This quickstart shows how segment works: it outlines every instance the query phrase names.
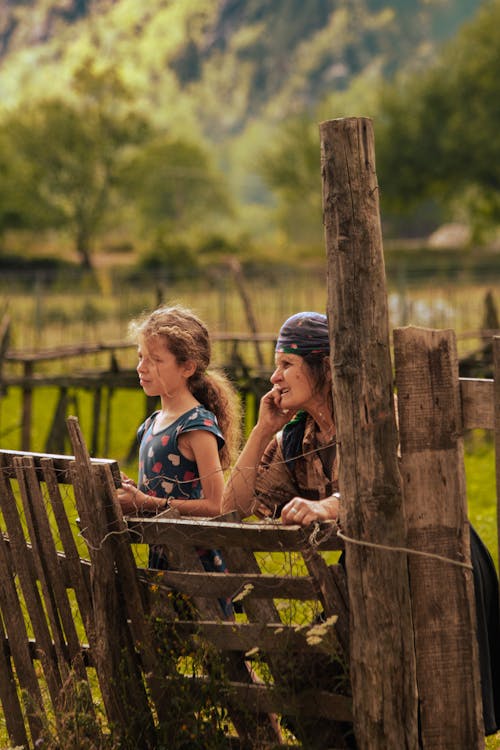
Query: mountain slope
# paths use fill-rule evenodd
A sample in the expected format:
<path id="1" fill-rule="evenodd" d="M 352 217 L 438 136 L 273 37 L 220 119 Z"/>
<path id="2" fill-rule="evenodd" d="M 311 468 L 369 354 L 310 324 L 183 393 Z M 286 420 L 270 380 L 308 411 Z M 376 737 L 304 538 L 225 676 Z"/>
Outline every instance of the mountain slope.
<path id="1" fill-rule="evenodd" d="M 384 77 L 404 65 L 417 64 L 430 57 L 440 40 L 453 34 L 459 25 L 476 11 L 482 0 L 401 0 L 389 3 L 382 0 L 199 0 L 67 0 L 5 0 L 0 15 L 0 99 L 5 107 L 41 96 L 67 93 L 73 70 L 91 56 L 103 65 L 116 65 L 136 97 L 139 105 L 160 124 L 183 133 L 188 129 L 218 142 L 243 130 L 248 123 L 260 118 L 276 122 L 295 112 L 311 109 L 327 94 L 348 89 L 352 81 L 374 66 Z"/>

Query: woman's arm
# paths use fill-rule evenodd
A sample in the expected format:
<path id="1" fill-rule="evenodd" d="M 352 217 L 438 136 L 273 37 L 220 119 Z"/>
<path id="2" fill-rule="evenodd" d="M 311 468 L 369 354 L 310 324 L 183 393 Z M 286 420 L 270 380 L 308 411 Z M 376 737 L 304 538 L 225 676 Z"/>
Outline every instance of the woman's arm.
<path id="1" fill-rule="evenodd" d="M 254 510 L 255 500 L 254 496 L 256 479 L 259 465 L 263 454 L 269 442 L 275 434 L 279 430 L 288 422 L 293 415 L 287 413 L 279 408 L 279 392 L 274 388 L 262 397 L 260 404 L 258 420 L 249 437 L 235 465 L 232 470 L 224 491 L 221 508 L 222 514 L 236 509 L 244 517 L 251 515 Z"/>
<path id="2" fill-rule="evenodd" d="M 306 526 L 316 521 L 338 520 L 339 512 L 340 496 L 338 492 L 332 495 L 319 501 L 314 501 L 299 497 L 295 497 L 283 507 L 281 514 L 281 519 L 284 524 L 298 524 Z"/>

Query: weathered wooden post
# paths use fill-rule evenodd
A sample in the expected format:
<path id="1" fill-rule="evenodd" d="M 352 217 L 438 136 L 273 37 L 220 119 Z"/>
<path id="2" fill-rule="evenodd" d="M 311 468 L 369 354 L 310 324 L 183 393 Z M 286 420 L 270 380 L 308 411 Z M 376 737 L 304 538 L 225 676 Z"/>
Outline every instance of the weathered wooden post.
<path id="1" fill-rule="evenodd" d="M 494 387 L 494 429 L 495 451 L 496 482 L 497 498 L 497 517 L 498 559 L 500 566 L 500 336 L 495 336 L 493 342 Z"/>
<path id="2" fill-rule="evenodd" d="M 395 419 L 386 290 L 372 124 L 366 117 L 326 121 L 320 125 L 325 238 L 328 266 L 328 317 L 333 348 L 332 359 L 334 403 L 340 461 L 341 521 L 346 540 L 346 564 L 349 594 L 351 674 L 355 733 L 360 750 L 418 749 L 417 700 L 411 607 L 406 554 L 383 548 L 404 546 L 406 540 L 402 501 L 402 489 L 397 460 L 398 437 Z"/>
<path id="3" fill-rule="evenodd" d="M 476 628 L 473 577 L 470 561 L 469 527 L 467 518 L 462 419 L 456 343 L 453 330 L 440 331 L 411 327 L 394 330 L 395 357 L 400 421 L 401 461 L 409 548 L 425 554 L 409 556 L 410 584 L 412 601 L 420 714 L 421 743 L 424 750 L 477 750 L 484 747 L 484 735 Z"/>

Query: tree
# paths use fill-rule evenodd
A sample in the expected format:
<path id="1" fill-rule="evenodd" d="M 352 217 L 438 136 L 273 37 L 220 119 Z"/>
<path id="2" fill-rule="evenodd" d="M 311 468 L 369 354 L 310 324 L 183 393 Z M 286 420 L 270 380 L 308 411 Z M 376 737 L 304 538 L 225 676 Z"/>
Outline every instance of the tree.
<path id="1" fill-rule="evenodd" d="M 277 213 L 279 225 L 291 243 L 298 245 L 306 243 L 322 244 L 320 147 L 318 125 L 305 115 L 289 120 L 280 130 L 279 135 L 271 146 L 263 152 L 258 169 L 265 182 L 278 199 Z"/>
<path id="2" fill-rule="evenodd" d="M 9 147 L 17 156 L 22 168 L 17 178 L 17 186 L 24 188 L 14 209 L 22 215 L 26 214 L 23 195 L 28 195 L 33 209 L 27 222 L 30 226 L 64 228 L 72 234 L 83 267 L 92 268 L 92 245 L 103 225 L 116 196 L 118 174 L 124 161 L 130 157 L 130 148 L 143 142 L 149 131 L 146 121 L 130 110 L 127 92 L 113 68 L 97 72 L 90 61 L 77 71 L 73 81 L 74 103 L 57 99 L 46 100 L 29 107 L 24 106 L 12 113 L 4 123 L 3 132 L 7 138 Z"/>
<path id="3" fill-rule="evenodd" d="M 159 135 L 141 149 L 128 164 L 122 175 L 122 184 L 126 193 L 133 199 L 146 228 L 158 234 L 166 231 L 180 235 L 187 233 L 195 226 L 207 222 L 210 216 L 227 216 L 232 210 L 224 176 L 212 165 L 208 154 L 202 147 L 185 140 L 164 135 Z"/>
<path id="4" fill-rule="evenodd" d="M 495 0 L 484 5 L 471 23 L 464 26 L 456 38 L 444 48 L 438 60 L 431 68 L 409 77 L 402 77 L 382 94 L 381 115 L 377 123 L 377 162 L 384 206 L 401 210 L 431 198 L 456 212 L 458 207 L 467 212 L 476 230 L 483 224 L 492 224 L 500 220 L 500 106 L 498 94 L 498 80 L 500 73 L 500 0 Z"/>

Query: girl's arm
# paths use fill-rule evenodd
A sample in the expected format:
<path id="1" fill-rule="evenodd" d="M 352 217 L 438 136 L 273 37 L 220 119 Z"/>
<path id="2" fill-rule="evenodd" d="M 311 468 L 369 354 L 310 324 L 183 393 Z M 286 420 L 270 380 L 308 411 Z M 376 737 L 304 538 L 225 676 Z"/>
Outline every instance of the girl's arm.
<path id="1" fill-rule="evenodd" d="M 178 445 L 183 454 L 195 462 L 197 467 L 197 473 L 203 489 L 203 498 L 186 500 L 181 498 L 169 500 L 169 506 L 178 509 L 183 516 L 198 516 L 213 517 L 219 515 L 224 485 L 224 478 L 219 457 L 217 440 L 214 434 L 204 430 L 194 430 L 185 433 L 179 437 Z"/>
<path id="2" fill-rule="evenodd" d="M 251 515 L 254 511 L 255 503 L 254 493 L 258 467 L 265 449 L 275 433 L 285 425 L 293 415 L 285 413 L 279 406 L 279 393 L 274 388 L 261 398 L 258 420 L 249 437 L 232 471 L 225 488 L 222 501 L 221 512 L 226 513 L 235 509 L 244 517 Z"/>
<path id="3" fill-rule="evenodd" d="M 138 489 L 133 481 L 123 475 L 122 480 L 122 487 L 117 490 L 118 498 L 123 514 L 132 514 L 143 511 L 160 512 L 168 506 L 178 509 L 183 516 L 205 516 L 211 517 L 219 515 L 224 485 L 224 478 L 220 462 L 216 436 L 209 432 L 204 430 L 194 430 L 179 436 L 179 447 L 184 455 L 197 464 L 197 473 L 203 489 L 203 499 L 191 499 L 181 498 L 169 499 L 152 496 Z"/>

